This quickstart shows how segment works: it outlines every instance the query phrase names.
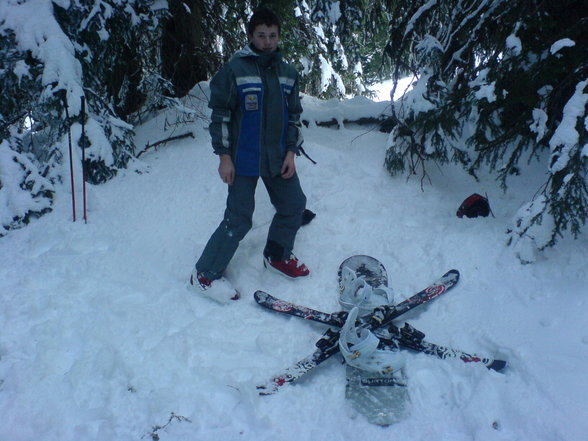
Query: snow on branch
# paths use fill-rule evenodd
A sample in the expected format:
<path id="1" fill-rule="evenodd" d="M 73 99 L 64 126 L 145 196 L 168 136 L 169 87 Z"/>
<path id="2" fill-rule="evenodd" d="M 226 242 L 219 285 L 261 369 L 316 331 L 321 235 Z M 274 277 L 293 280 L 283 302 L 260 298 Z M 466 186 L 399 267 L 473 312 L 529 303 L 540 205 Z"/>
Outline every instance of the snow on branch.
<path id="1" fill-rule="evenodd" d="M 44 88 L 42 99 L 50 99 L 57 90 L 66 90 L 72 115 L 77 115 L 80 110 L 79 97 L 83 96 L 82 77 L 82 68 L 75 56 L 75 48 L 71 41 L 64 33 L 54 16 L 52 0 L 23 1 L 19 0 L 3 0 L 0 4 L 0 30 L 11 29 L 15 35 L 19 50 L 23 52 L 29 51 L 33 57 L 41 61 L 44 65 L 42 77 L 42 84 Z"/>
<path id="2" fill-rule="evenodd" d="M 570 158 L 574 155 L 574 150 L 580 148 L 579 142 L 580 136 L 575 127 L 581 119 L 586 116 L 586 107 L 588 104 L 588 95 L 585 91 L 588 85 L 588 79 L 577 84 L 575 92 L 564 107 L 562 121 L 558 126 L 549 142 L 551 153 L 551 159 L 549 171 L 553 174 L 562 170 L 569 165 Z"/>
<path id="3" fill-rule="evenodd" d="M 29 223 L 30 219 L 46 213 L 51 210 L 54 188 L 50 181 L 39 174 L 36 167 L 31 160 L 24 155 L 13 150 L 9 142 L 5 140 L 0 143 L 0 208 L 0 237 L 5 231 L 21 227 Z"/>

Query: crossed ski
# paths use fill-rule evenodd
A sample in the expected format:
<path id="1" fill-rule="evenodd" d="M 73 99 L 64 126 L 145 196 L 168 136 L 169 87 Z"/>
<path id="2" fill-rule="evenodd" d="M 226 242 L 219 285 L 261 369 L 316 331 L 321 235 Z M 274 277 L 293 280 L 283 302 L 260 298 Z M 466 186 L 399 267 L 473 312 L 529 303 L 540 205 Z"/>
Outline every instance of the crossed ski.
<path id="1" fill-rule="evenodd" d="M 459 271 L 451 270 L 434 283 L 411 297 L 396 305 L 386 305 L 376 308 L 370 315 L 363 317 L 358 320 L 357 326 L 372 330 L 382 329 L 388 334 L 383 340 L 383 344 L 397 344 L 402 347 L 422 352 L 442 358 L 459 358 L 465 362 L 480 362 L 490 369 L 499 370 L 506 366 L 506 362 L 480 357 L 430 343 L 423 340 L 424 334 L 408 325 L 401 329 L 396 328 L 391 321 L 417 306 L 432 300 L 453 287 L 459 281 Z M 272 378 L 268 383 L 256 387 L 261 395 L 268 395 L 277 392 L 281 386 L 294 381 L 306 374 L 339 351 L 338 343 L 340 334 L 340 330 L 328 329 L 320 340 L 316 343 L 317 349 L 310 355 L 288 368 L 281 374 Z M 262 291 L 257 291 L 254 296 L 256 300 L 260 305 L 277 312 L 288 314 L 340 328 L 344 323 L 349 313 L 342 311 L 330 314 L 315 310 L 278 299 Z"/>
<path id="2" fill-rule="evenodd" d="M 506 361 L 487 358 L 442 346 L 424 340 L 425 334 L 406 323 L 403 328 L 399 328 L 392 324 L 378 330 L 378 335 L 383 345 L 398 345 L 402 348 L 409 349 L 442 358 L 458 358 L 465 362 L 471 362 L 482 363 L 489 369 L 500 371 L 506 366 Z M 279 299 L 263 291 L 257 291 L 254 295 L 256 302 L 267 309 L 277 312 L 291 315 L 308 320 L 332 326 L 341 327 L 348 313 L 344 311 L 333 313 L 327 313 Z"/>

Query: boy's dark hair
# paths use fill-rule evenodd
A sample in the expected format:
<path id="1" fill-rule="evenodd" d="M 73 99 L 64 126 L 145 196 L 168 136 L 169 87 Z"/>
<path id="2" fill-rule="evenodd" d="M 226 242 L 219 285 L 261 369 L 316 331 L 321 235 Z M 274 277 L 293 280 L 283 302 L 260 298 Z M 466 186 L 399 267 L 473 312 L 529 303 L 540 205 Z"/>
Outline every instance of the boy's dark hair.
<path id="1" fill-rule="evenodd" d="M 263 7 L 254 11 L 253 15 L 251 17 L 247 26 L 247 31 L 248 35 L 252 35 L 256 27 L 260 25 L 265 25 L 269 27 L 273 25 L 277 25 L 279 35 L 281 32 L 281 25 L 279 17 L 271 10 L 267 8 Z"/>

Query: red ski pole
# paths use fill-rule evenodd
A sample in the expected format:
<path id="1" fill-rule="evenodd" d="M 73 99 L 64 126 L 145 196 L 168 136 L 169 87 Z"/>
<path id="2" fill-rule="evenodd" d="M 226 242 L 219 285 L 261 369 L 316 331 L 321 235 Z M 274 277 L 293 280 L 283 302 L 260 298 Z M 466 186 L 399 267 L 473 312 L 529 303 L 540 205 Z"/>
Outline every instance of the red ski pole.
<path id="1" fill-rule="evenodd" d="M 73 161 L 72 147 L 71 128 L 71 123 L 66 95 L 66 90 L 60 90 L 62 99 L 64 104 L 67 121 L 68 127 L 69 153 L 70 176 L 71 184 L 72 203 L 73 221 L 74 223 L 76 220 L 76 215 L 75 192 L 74 180 Z"/>
<path id="2" fill-rule="evenodd" d="M 86 148 L 90 146 L 89 140 L 85 134 L 85 121 L 86 117 L 85 102 L 85 98 L 83 95 L 81 98 L 81 114 L 82 134 L 80 139 L 79 144 L 82 149 L 82 159 L 83 181 L 83 218 L 85 223 L 87 223 L 86 196 L 86 163 L 85 152 Z"/>

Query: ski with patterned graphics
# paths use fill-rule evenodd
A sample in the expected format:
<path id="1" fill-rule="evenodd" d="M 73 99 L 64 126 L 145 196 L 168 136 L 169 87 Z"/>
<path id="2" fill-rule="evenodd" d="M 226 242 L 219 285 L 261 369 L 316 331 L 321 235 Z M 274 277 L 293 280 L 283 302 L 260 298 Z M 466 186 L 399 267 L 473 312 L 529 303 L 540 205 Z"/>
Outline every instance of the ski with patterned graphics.
<path id="1" fill-rule="evenodd" d="M 507 362 L 503 360 L 490 358 L 464 352 L 460 350 L 447 347 L 432 343 L 424 340 L 425 334 L 406 323 L 401 329 L 392 324 L 384 331 L 378 334 L 383 345 L 389 345 L 395 342 L 402 348 L 424 353 L 442 359 L 459 359 L 466 363 L 480 363 L 490 370 L 501 371 L 507 366 Z"/>
<path id="2" fill-rule="evenodd" d="M 506 361 L 481 356 L 446 347 L 424 340 L 425 334 L 406 323 L 402 329 L 390 324 L 387 330 L 377 334 L 383 345 L 394 345 L 394 341 L 402 348 L 424 353 L 442 359 L 457 358 L 467 363 L 480 363 L 489 369 L 499 371 L 506 367 Z M 330 314 L 282 300 L 262 291 L 257 291 L 254 296 L 257 302 L 265 308 L 276 312 L 283 313 L 332 326 L 338 326 L 340 317 L 348 315 L 345 311 Z"/>
<path id="3" fill-rule="evenodd" d="M 309 308 L 304 306 L 296 305 L 287 301 L 282 300 L 264 291 L 259 290 L 254 293 L 254 298 L 257 303 L 267 309 L 277 312 L 291 315 L 308 320 L 317 322 L 336 327 L 342 327 L 346 320 L 348 313 L 347 311 L 341 311 L 333 313 L 327 313 Z"/>
<path id="4" fill-rule="evenodd" d="M 459 272 L 451 269 L 435 282 L 411 297 L 396 305 L 385 305 L 375 308 L 371 314 L 360 318 L 358 326 L 373 330 L 386 326 L 394 319 L 420 305 L 431 301 L 455 286 L 459 280 Z M 269 395 L 277 392 L 285 384 L 295 381 L 328 359 L 339 351 L 338 343 L 340 334 L 339 330 L 329 329 L 316 344 L 317 348 L 312 354 L 286 369 L 284 373 L 274 377 L 267 384 L 257 386 L 260 395 Z M 341 327 L 347 317 L 347 312 L 340 312 L 321 316 L 332 326 Z M 291 309 L 286 305 L 279 312 L 298 316 L 311 320 L 319 317 L 315 315 L 303 315 L 313 311 L 309 308 L 303 308 L 300 316 L 295 308 Z M 256 301 L 264 306 L 262 301 L 270 299 L 268 294 L 264 295 L 259 291 L 255 293 Z"/>
<path id="5" fill-rule="evenodd" d="M 374 309 L 373 314 L 360 319 L 364 325 L 370 322 L 377 326 L 384 320 L 390 320 L 399 316 L 419 305 L 427 302 L 437 297 L 455 285 L 459 279 L 459 272 L 456 270 L 450 270 L 438 280 L 423 290 L 400 303 L 396 305 L 384 305 Z M 333 313 L 326 313 L 302 306 L 292 304 L 292 303 L 279 299 L 264 291 L 259 290 L 254 293 L 254 297 L 257 303 L 266 308 L 278 312 L 292 315 L 309 320 L 318 322 L 337 327 L 342 327 L 346 320 L 348 314 L 345 310 Z"/>

